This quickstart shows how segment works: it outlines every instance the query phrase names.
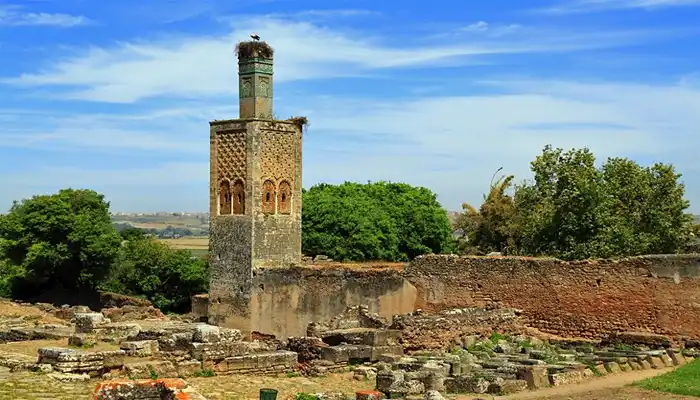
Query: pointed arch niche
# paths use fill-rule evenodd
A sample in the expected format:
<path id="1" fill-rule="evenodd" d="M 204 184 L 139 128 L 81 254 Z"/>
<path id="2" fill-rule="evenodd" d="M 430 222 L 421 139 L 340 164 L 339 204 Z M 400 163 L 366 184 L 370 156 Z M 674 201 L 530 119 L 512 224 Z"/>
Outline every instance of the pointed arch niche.
<path id="1" fill-rule="evenodd" d="M 274 182 L 270 180 L 265 180 L 262 186 L 262 197 L 261 210 L 263 214 L 275 214 L 275 194 L 276 196 L 275 186 Z"/>
<path id="2" fill-rule="evenodd" d="M 243 182 L 241 179 L 237 179 L 234 183 L 231 190 L 232 196 L 232 210 L 233 214 L 240 215 L 245 214 L 245 187 Z"/>
<path id="3" fill-rule="evenodd" d="M 224 178 L 219 184 L 219 215 L 230 215 L 232 211 L 232 202 L 231 189 L 230 182 Z"/>
<path id="4" fill-rule="evenodd" d="M 280 214 L 291 214 L 291 201 L 292 193 L 291 186 L 289 182 L 284 180 L 279 183 L 277 198 L 277 212 Z"/>

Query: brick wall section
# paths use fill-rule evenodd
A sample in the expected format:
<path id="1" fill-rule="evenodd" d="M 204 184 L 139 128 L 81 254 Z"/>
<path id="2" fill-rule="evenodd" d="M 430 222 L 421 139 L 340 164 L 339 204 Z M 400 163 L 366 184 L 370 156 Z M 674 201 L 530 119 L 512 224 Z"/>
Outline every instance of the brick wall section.
<path id="1" fill-rule="evenodd" d="M 600 338 L 613 331 L 647 331 L 675 336 L 700 337 L 700 255 L 643 256 L 618 260 L 603 260 L 568 262 L 551 259 L 504 257 L 469 257 L 428 255 L 416 258 L 404 271 L 404 276 L 418 291 L 415 307 L 434 312 L 452 308 L 477 307 L 510 307 L 521 309 L 526 322 L 542 331 L 567 337 Z"/>

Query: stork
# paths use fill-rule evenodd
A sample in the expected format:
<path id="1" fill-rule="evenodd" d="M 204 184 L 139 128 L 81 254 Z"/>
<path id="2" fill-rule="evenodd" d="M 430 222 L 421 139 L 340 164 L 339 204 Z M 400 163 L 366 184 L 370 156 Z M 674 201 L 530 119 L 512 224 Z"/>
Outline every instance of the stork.
<path id="1" fill-rule="evenodd" d="M 250 36 L 254 41 L 258 41 L 260 40 L 260 36 L 256 33 L 252 33 Z"/>

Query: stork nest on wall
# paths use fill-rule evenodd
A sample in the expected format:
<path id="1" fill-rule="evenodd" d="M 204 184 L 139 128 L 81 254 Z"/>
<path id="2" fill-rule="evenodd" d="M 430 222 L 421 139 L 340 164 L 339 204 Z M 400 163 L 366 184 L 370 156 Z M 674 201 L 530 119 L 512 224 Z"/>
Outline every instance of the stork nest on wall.
<path id="1" fill-rule="evenodd" d="M 303 116 L 299 116 L 297 117 L 292 117 L 287 119 L 287 121 L 291 122 L 296 125 L 301 129 L 305 129 L 309 124 L 307 117 Z"/>
<path id="2" fill-rule="evenodd" d="M 274 51 L 272 47 L 264 41 L 244 41 L 237 44 L 235 50 L 237 55 L 239 59 L 244 58 L 255 58 L 253 57 L 270 59 L 273 57 Z"/>

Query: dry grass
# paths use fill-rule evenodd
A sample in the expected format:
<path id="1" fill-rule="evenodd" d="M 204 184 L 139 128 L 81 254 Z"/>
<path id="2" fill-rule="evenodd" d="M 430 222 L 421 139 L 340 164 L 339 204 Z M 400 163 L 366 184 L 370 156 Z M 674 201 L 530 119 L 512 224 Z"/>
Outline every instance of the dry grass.
<path id="1" fill-rule="evenodd" d="M 264 388 L 271 388 L 279 391 L 277 398 L 279 400 L 291 399 L 293 395 L 299 392 L 309 393 L 328 392 L 342 392 L 348 394 L 354 394 L 357 390 L 374 389 L 375 381 L 358 381 L 352 379 L 352 373 L 331 375 L 323 378 L 285 377 L 237 376 L 227 376 L 207 378 L 189 378 L 188 382 L 197 388 L 202 395 L 211 400 L 246 399 L 259 399 L 259 389 Z"/>
<path id="2" fill-rule="evenodd" d="M 35 357 L 38 355 L 38 349 L 45 347 L 56 347 L 73 348 L 75 347 L 68 346 L 68 339 L 64 339 L 60 340 L 36 340 L 16 342 L 11 342 L 0 344 L 0 352 L 5 351 L 3 352 L 22 354 Z M 75 348 L 76 349 L 84 351 L 98 351 L 119 350 L 119 346 L 114 344 L 102 342 L 97 342 L 96 346 L 89 348 Z"/>
<path id="3" fill-rule="evenodd" d="M 9 319 L 22 318 L 26 320 L 31 320 L 37 323 L 46 324 L 50 324 L 67 325 L 66 321 L 60 319 L 33 306 L 15 303 L 8 300 L 0 299 L 0 320 Z"/>

